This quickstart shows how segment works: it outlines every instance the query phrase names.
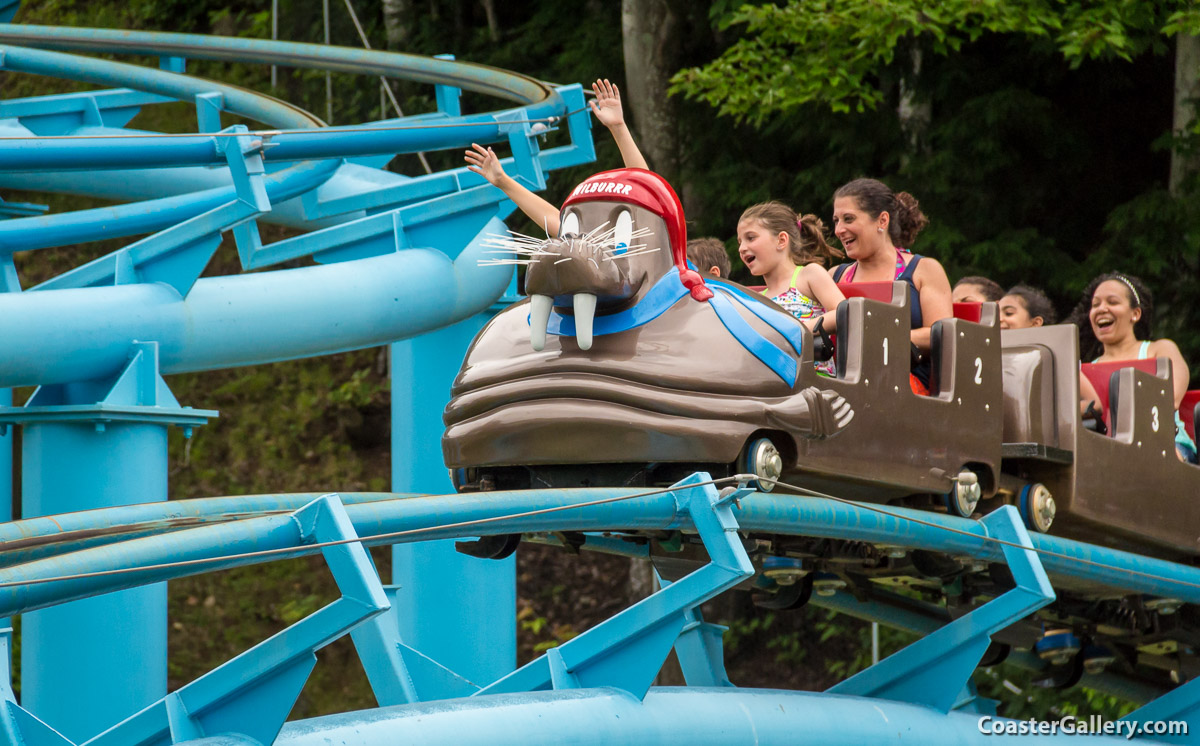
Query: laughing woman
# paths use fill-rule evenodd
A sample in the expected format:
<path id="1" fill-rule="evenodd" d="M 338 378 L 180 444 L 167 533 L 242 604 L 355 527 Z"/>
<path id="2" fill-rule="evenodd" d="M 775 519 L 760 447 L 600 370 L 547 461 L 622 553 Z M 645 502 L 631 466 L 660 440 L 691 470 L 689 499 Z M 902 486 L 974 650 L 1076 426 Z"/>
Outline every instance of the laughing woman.
<path id="1" fill-rule="evenodd" d="M 906 192 L 895 193 L 883 183 L 873 179 L 860 178 L 845 184 L 834 195 L 834 234 L 841 242 L 846 254 L 854 262 L 840 265 L 830 271 L 835 282 L 905 281 L 910 287 L 911 341 L 922 353 L 922 360 L 912 371 L 912 388 L 914 393 L 927 394 L 930 372 L 931 328 L 935 321 L 952 317 L 951 287 L 945 271 L 937 260 L 912 253 L 906 249 L 928 222 L 914 197 Z"/>
<path id="2" fill-rule="evenodd" d="M 1172 362 L 1174 405 L 1177 411 L 1187 390 L 1190 375 L 1188 366 L 1175 342 L 1167 338 L 1152 340 L 1153 298 L 1148 288 L 1135 276 L 1111 273 L 1096 277 L 1085 290 L 1083 298 L 1068 320 L 1080 329 L 1080 358 L 1100 362 L 1165 357 Z M 1180 459 L 1196 463 L 1196 448 L 1176 411 L 1176 449 Z"/>

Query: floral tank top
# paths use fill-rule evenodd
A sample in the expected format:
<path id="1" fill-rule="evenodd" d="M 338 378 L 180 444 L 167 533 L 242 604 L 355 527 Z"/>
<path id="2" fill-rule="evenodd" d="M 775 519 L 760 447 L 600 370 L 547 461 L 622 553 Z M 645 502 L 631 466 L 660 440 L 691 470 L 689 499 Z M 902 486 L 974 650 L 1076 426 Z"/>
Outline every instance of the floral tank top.
<path id="1" fill-rule="evenodd" d="M 816 318 L 824 314 L 826 310 L 818 302 L 799 291 L 796 286 L 802 267 L 797 266 L 793 274 L 788 288 L 778 295 L 772 297 L 768 295 L 768 291 L 764 290 L 761 294 L 768 297 L 774 302 L 782 307 L 798 319 L 807 320 Z M 814 363 L 816 371 L 832 376 L 834 371 L 833 360 Z"/>

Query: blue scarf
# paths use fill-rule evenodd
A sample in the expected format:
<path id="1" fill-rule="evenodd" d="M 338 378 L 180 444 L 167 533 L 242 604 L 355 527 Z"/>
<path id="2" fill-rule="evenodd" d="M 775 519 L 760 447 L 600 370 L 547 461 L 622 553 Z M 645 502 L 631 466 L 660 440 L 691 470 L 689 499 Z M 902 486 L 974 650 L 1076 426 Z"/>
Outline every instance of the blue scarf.
<path id="1" fill-rule="evenodd" d="M 769 307 L 742 289 L 717 282 L 706 285 L 715 292 L 708 302 L 727 331 L 746 349 L 767 366 L 789 386 L 795 386 L 798 371 L 796 361 L 785 349 L 768 340 L 747 323 L 737 311 L 735 304 L 747 309 L 782 335 L 791 346 L 797 357 L 801 355 L 804 337 L 803 328 L 791 315 Z M 593 336 L 618 333 L 639 327 L 655 319 L 689 293 L 679 278 L 678 268 L 674 268 L 658 280 L 638 304 L 618 313 L 594 317 Z M 575 336 L 574 318 L 552 310 L 547 327 L 548 334 Z"/>

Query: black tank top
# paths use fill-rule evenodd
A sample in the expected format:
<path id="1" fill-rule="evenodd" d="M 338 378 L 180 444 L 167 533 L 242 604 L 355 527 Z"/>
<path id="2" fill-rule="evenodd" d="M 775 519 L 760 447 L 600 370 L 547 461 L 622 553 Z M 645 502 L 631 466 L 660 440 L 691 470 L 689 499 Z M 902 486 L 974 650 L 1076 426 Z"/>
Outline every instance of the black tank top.
<path id="1" fill-rule="evenodd" d="M 912 329 L 920 329 L 923 325 L 923 319 L 920 302 L 920 295 L 913 278 L 914 272 L 919 262 L 923 257 L 914 253 L 911 258 L 901 272 L 895 277 L 895 281 L 905 281 L 909 286 L 910 300 L 910 320 Z M 912 367 L 913 374 L 923 383 L 928 388 L 931 369 L 931 355 L 925 355 L 919 365 Z M 852 263 L 844 263 L 835 268 L 833 275 L 834 282 L 840 282 L 842 277 L 851 266 L 856 266 L 857 262 Z"/>

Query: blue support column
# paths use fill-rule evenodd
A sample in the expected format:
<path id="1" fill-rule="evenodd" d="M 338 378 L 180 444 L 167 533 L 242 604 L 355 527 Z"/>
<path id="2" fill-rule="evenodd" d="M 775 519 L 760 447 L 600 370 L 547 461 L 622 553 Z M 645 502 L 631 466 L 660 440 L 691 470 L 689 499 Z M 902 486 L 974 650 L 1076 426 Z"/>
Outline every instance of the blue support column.
<path id="1" fill-rule="evenodd" d="M 495 681 L 513 670 L 516 662 L 515 583 L 515 556 L 504 560 L 477 559 L 456 552 L 454 540 L 398 545 L 393 548 L 393 578 L 401 639 L 423 655 L 477 684 Z M 454 491 L 441 453 L 442 412 L 450 397 L 450 388 L 472 339 L 492 315 L 487 312 L 432 333 L 391 345 L 392 392 L 392 485 L 395 492 L 422 492 L 440 494 Z"/>
<path id="2" fill-rule="evenodd" d="M 11 431 L 7 430 L 0 437 L 0 523 L 12 522 L 13 516 L 13 439 Z M 11 649 L 12 635 L 11 618 L 0 618 L 0 640 L 3 644 L 2 660 L 0 664 L 3 668 L 3 675 L 0 679 L 0 686 L 11 686 Z M 0 408 L 12 406 L 12 389 L 0 389 Z"/>
<path id="3" fill-rule="evenodd" d="M 112 381 L 41 387 L 25 407 L 0 409 L 0 425 L 23 424 L 22 474 L 23 514 L 28 517 L 167 500 L 167 427 L 171 424 L 200 425 L 216 412 L 180 408 L 158 373 L 156 343 L 135 344 L 128 366 Z M 166 694 L 166 583 L 161 583 L 65 604 L 22 615 L 22 699 L 24 708 L 78 743 L 144 707 Z"/>

